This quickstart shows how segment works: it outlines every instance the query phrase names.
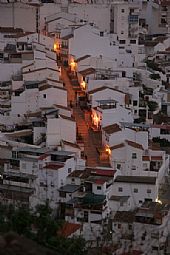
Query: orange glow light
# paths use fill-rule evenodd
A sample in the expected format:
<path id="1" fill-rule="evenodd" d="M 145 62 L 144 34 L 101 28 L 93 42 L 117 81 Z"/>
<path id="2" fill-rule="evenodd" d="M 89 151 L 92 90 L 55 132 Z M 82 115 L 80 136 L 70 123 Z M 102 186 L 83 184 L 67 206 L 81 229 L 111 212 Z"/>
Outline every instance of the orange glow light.
<path id="1" fill-rule="evenodd" d="M 109 146 L 107 145 L 106 144 L 105 151 L 110 155 L 111 155 L 111 151 Z"/>
<path id="2" fill-rule="evenodd" d="M 55 50 L 53 51 L 57 51 L 56 52 L 60 50 L 60 45 L 58 43 L 54 43 L 53 49 Z"/>
<path id="3" fill-rule="evenodd" d="M 82 81 L 81 84 L 82 89 L 86 90 L 84 89 L 86 89 L 86 85 L 85 81 Z"/>

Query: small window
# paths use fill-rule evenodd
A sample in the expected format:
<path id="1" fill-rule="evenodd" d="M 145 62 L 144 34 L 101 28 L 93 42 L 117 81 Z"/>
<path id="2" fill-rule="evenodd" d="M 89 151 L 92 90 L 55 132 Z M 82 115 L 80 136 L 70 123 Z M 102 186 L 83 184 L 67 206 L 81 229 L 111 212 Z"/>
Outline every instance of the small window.
<path id="1" fill-rule="evenodd" d="M 65 198 L 66 196 L 66 192 L 60 191 L 59 194 L 59 196 Z"/>
<path id="2" fill-rule="evenodd" d="M 118 190 L 119 192 L 123 192 L 123 188 L 121 187 L 119 187 Z"/>
<path id="3" fill-rule="evenodd" d="M 151 194 L 149 193 L 151 193 L 151 189 L 147 189 L 147 193 Z"/>
<path id="4" fill-rule="evenodd" d="M 139 204 L 142 204 L 144 202 L 141 200 L 139 200 Z"/>
<path id="5" fill-rule="evenodd" d="M 132 170 L 136 170 L 136 166 L 132 165 Z"/>
<path id="6" fill-rule="evenodd" d="M 137 100 L 133 100 L 133 106 L 137 106 L 138 101 Z"/>
<path id="7" fill-rule="evenodd" d="M 120 40 L 119 43 L 121 44 L 125 44 L 126 42 L 126 40 Z"/>
<path id="8" fill-rule="evenodd" d="M 43 98 L 46 98 L 46 94 L 43 94 Z"/>
<path id="9" fill-rule="evenodd" d="M 73 182 L 75 182 L 75 179 L 73 178 L 70 180 Z"/>
<path id="10" fill-rule="evenodd" d="M 126 11 L 123 9 L 121 9 L 121 12 L 124 13 Z"/>
<path id="11" fill-rule="evenodd" d="M 121 224 L 118 224 L 118 229 L 122 228 L 121 227 Z"/>
<path id="12" fill-rule="evenodd" d="M 121 170 L 119 169 L 121 169 L 121 164 L 117 164 L 117 169 Z"/>
<path id="13" fill-rule="evenodd" d="M 101 190 L 101 186 L 97 186 L 97 190 Z"/>
<path id="14" fill-rule="evenodd" d="M 130 223 L 128 226 L 129 230 L 132 230 L 132 225 Z"/>
<path id="15" fill-rule="evenodd" d="M 130 40 L 131 45 L 132 44 L 136 44 L 136 40 Z"/>
<path id="16" fill-rule="evenodd" d="M 134 110 L 134 114 L 137 114 L 137 110 Z"/>
<path id="17" fill-rule="evenodd" d="M 104 36 L 104 32 L 100 32 L 100 36 L 103 37 Z"/>
<path id="18" fill-rule="evenodd" d="M 72 169 L 73 168 L 68 168 L 68 174 L 70 174 Z"/>
<path id="19" fill-rule="evenodd" d="M 137 158 L 137 154 L 136 153 L 132 153 L 132 159 L 136 159 Z"/>
<path id="20" fill-rule="evenodd" d="M 138 193 L 138 189 L 136 188 L 134 188 L 134 193 Z"/>

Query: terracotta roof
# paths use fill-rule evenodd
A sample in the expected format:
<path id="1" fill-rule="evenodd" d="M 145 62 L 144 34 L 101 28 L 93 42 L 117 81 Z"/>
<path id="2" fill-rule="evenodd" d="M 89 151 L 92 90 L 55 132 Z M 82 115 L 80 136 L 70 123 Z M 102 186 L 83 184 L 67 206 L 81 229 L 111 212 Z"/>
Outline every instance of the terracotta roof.
<path id="1" fill-rule="evenodd" d="M 151 160 L 154 161 L 159 160 L 157 161 L 161 160 L 162 162 L 162 156 L 151 156 Z"/>
<path id="2" fill-rule="evenodd" d="M 169 6 L 170 5 L 170 1 L 168 0 L 161 0 L 160 2 L 162 6 Z"/>
<path id="3" fill-rule="evenodd" d="M 148 156 L 142 156 L 142 160 L 145 161 L 150 161 L 150 157 Z"/>
<path id="4" fill-rule="evenodd" d="M 0 33 L 22 33 L 23 31 L 24 30 L 20 28 L 6 27 L 0 27 Z"/>
<path id="5" fill-rule="evenodd" d="M 28 71 L 23 72 L 22 74 L 25 74 L 33 72 L 40 71 L 48 69 L 56 72 L 59 72 L 59 70 L 53 68 L 47 67 L 42 67 L 44 68 L 40 68 Z M 29 53 L 29 52 L 28 51 L 28 53 Z"/>
<path id="6" fill-rule="evenodd" d="M 126 140 L 125 140 L 129 146 L 139 149 L 144 150 L 142 145 L 138 143 L 132 141 Z"/>
<path id="7" fill-rule="evenodd" d="M 62 84 L 62 82 L 60 82 L 60 81 L 49 78 L 47 78 L 47 80 L 57 83 Z"/>
<path id="8" fill-rule="evenodd" d="M 89 75 L 90 74 L 94 74 L 96 72 L 94 68 L 89 68 L 85 69 L 81 71 L 78 72 L 83 76 Z"/>
<path id="9" fill-rule="evenodd" d="M 24 116 L 29 117 L 37 117 L 41 116 L 41 111 L 36 111 L 38 112 L 32 112 L 24 114 Z"/>
<path id="10" fill-rule="evenodd" d="M 88 94 L 91 94 L 101 91 L 108 89 L 110 90 L 119 92 L 125 95 L 129 95 L 128 94 L 120 90 L 106 86 L 101 86 L 103 87 L 96 88 L 88 92 Z"/>
<path id="11" fill-rule="evenodd" d="M 115 145 L 109 148 L 112 150 L 118 149 L 124 147 L 125 147 L 124 143 L 120 143 L 120 144 Z"/>
<path id="12" fill-rule="evenodd" d="M 75 170 L 68 175 L 70 177 L 80 177 L 84 172 L 84 170 Z"/>
<path id="13" fill-rule="evenodd" d="M 38 160 L 42 160 L 48 157 L 50 155 L 45 154 L 41 154 L 43 155 L 39 156 Z"/>
<path id="14" fill-rule="evenodd" d="M 85 59 L 90 57 L 92 55 L 85 55 L 75 60 L 76 63 L 77 61 L 77 63 Z"/>
<path id="15" fill-rule="evenodd" d="M 64 140 L 62 140 L 63 144 L 66 145 L 70 146 L 74 148 L 80 149 L 79 145 L 74 143 L 69 142 Z"/>
<path id="16" fill-rule="evenodd" d="M 71 108 L 64 106 L 56 104 L 53 105 L 57 108 L 58 108 L 66 110 L 71 110 Z"/>
<path id="17" fill-rule="evenodd" d="M 59 235 L 64 237 L 68 237 L 72 234 L 74 233 L 81 228 L 81 225 L 79 224 L 72 223 L 66 222 L 63 226 L 61 230 L 59 231 L 58 232 Z"/>
<path id="18" fill-rule="evenodd" d="M 111 124 L 113 125 L 109 125 L 105 127 L 103 127 L 103 131 L 104 131 L 108 134 L 113 134 L 114 133 L 122 130 L 119 126 L 118 124 Z"/>
<path id="19" fill-rule="evenodd" d="M 151 125 L 151 128 L 157 128 L 161 129 L 170 130 L 170 125 L 168 124 L 166 125 L 162 124 L 164 125 L 158 124 L 155 124 Z"/>
<path id="20" fill-rule="evenodd" d="M 67 120 L 75 122 L 75 119 L 72 117 L 70 117 L 60 114 L 60 117 Z"/>
<path id="21" fill-rule="evenodd" d="M 116 212 L 116 213 L 113 220 L 115 222 L 124 222 L 133 223 L 135 220 L 135 212 L 131 211 L 133 212 L 127 211 L 120 211 Z"/>
<path id="22" fill-rule="evenodd" d="M 95 184 L 103 185 L 106 181 L 107 180 L 102 179 L 104 180 L 100 179 L 96 179 L 98 180 L 95 180 Z"/>
<path id="23" fill-rule="evenodd" d="M 53 88 L 62 90 L 66 91 L 67 90 L 63 87 L 55 86 L 47 84 L 43 84 L 45 85 L 41 85 L 39 88 L 39 91 L 41 91 L 45 90 L 49 88 Z"/>
<path id="24" fill-rule="evenodd" d="M 91 169 L 91 174 L 94 174 L 100 176 L 106 176 L 113 177 L 116 171 L 112 169 L 113 170 L 108 170 L 98 169 L 94 170 L 96 169 L 92 170 Z"/>
<path id="25" fill-rule="evenodd" d="M 57 163 L 59 164 L 47 163 L 45 167 L 43 168 L 47 168 L 53 170 L 57 170 L 61 168 L 63 168 L 64 164 L 60 163 L 62 164 Z"/>

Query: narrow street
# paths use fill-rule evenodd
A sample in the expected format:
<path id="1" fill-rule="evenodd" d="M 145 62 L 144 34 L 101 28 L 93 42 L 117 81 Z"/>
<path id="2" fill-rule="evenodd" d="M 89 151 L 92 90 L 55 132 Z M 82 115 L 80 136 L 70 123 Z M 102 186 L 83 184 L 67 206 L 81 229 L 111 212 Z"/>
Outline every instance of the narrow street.
<path id="1" fill-rule="evenodd" d="M 84 112 L 80 109 L 79 105 L 76 105 L 76 95 L 70 80 L 65 69 L 63 67 L 61 73 L 62 79 L 65 84 L 65 88 L 67 89 L 68 95 L 68 105 L 70 105 L 70 101 L 72 102 L 73 108 L 73 115 L 75 118 L 77 125 L 78 135 L 79 133 L 82 137 L 84 142 L 84 153 L 87 160 L 86 164 L 90 167 L 94 167 L 99 165 L 100 164 L 99 159 L 99 155 L 96 149 L 96 148 L 101 147 L 101 136 L 100 132 L 94 132 L 90 129 L 88 127 L 84 117 Z"/>

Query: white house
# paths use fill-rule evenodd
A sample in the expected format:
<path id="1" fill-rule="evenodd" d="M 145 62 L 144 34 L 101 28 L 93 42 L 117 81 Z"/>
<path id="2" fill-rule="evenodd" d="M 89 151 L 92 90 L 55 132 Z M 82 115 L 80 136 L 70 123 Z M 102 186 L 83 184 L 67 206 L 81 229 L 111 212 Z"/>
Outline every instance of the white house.
<path id="1" fill-rule="evenodd" d="M 58 117 L 59 118 L 48 118 L 47 121 L 47 138 L 46 143 L 47 141 L 47 147 L 55 147 L 58 145 L 60 145 L 61 140 L 64 140 L 72 143 L 76 143 L 76 123 L 74 119 L 70 117 L 66 117 L 66 116 L 60 114 Z"/>

